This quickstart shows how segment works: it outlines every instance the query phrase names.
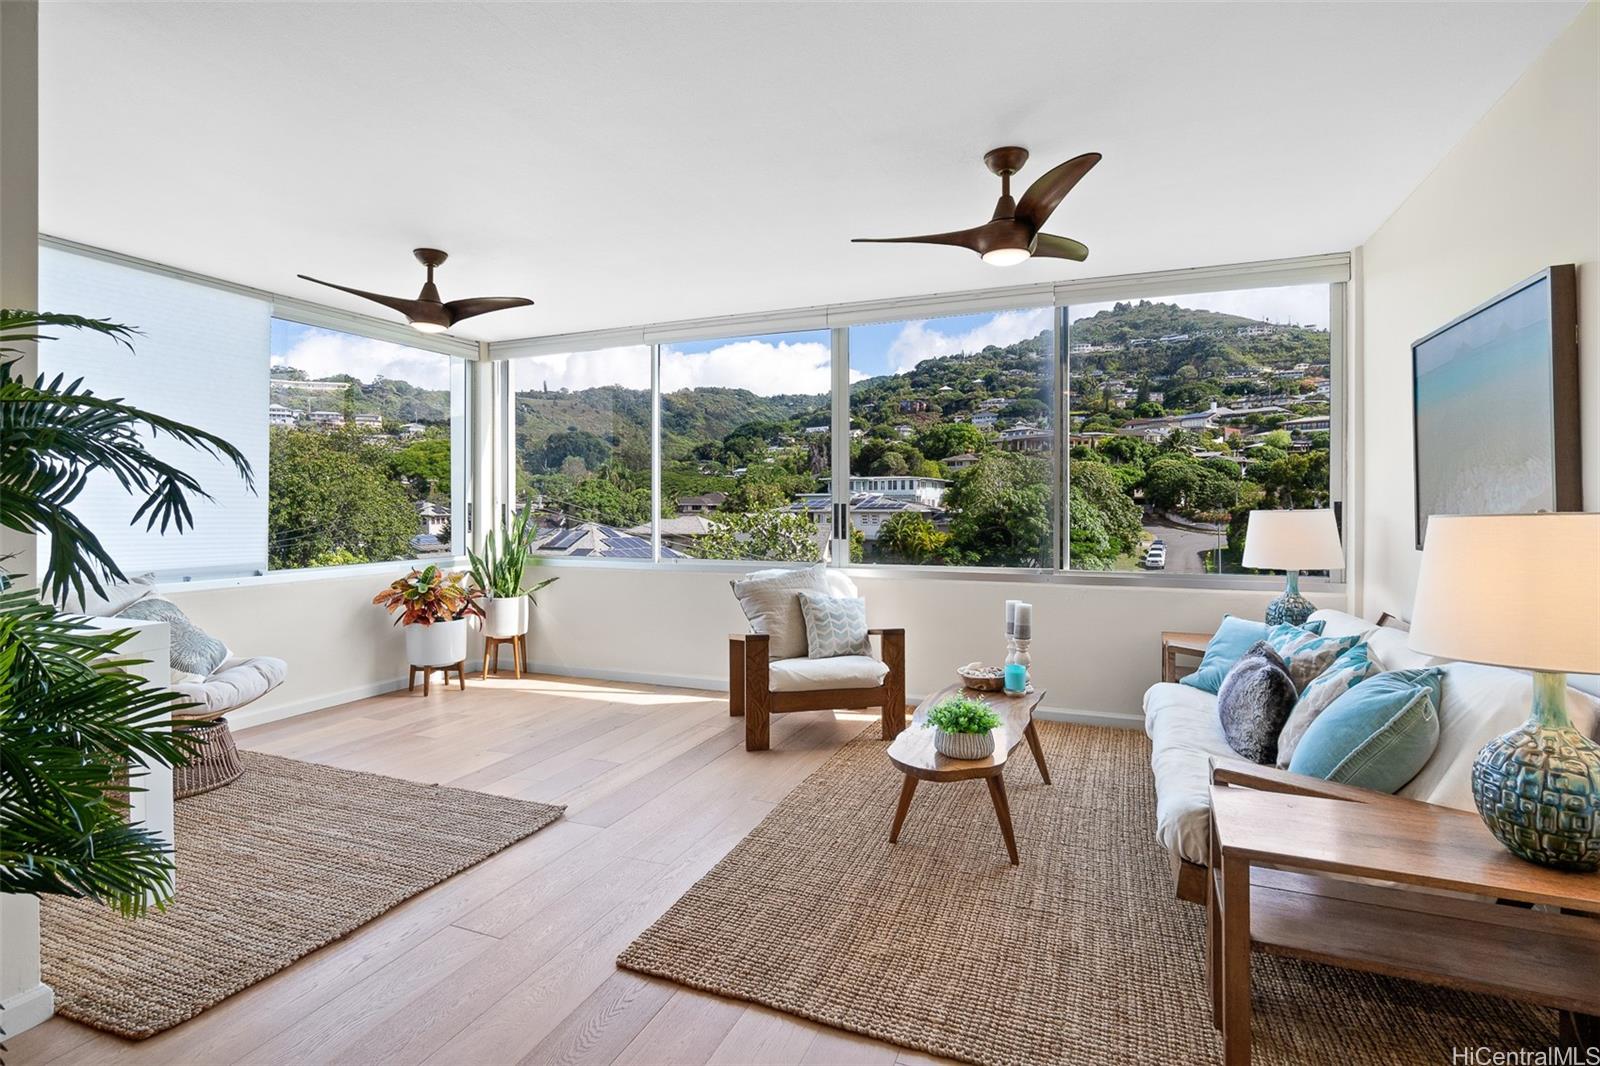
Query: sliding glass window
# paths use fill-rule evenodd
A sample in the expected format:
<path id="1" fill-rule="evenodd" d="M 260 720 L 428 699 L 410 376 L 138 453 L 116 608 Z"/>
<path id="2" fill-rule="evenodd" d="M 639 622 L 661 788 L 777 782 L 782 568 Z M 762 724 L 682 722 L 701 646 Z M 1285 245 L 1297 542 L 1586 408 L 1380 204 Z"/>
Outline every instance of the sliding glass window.
<path id="1" fill-rule="evenodd" d="M 551 557 L 651 560 L 651 347 L 641 345 L 520 358 L 511 362 L 515 435 L 515 507 L 520 514 L 530 508 L 539 526 L 536 552 Z"/>
<path id="2" fill-rule="evenodd" d="M 266 410 L 271 442 L 268 466 L 268 563 L 273 571 L 458 555 L 463 534 L 455 520 L 462 466 L 453 447 L 453 412 L 460 410 L 464 381 L 464 362 L 439 353 L 280 318 L 273 320 L 271 330 L 270 398 Z"/>
<path id="3" fill-rule="evenodd" d="M 1334 494 L 1331 475 L 1333 388 L 1330 285 L 1309 284 L 1073 305 L 1066 309 L 1070 380 L 1068 546 L 1071 569 L 1201 574 L 1239 573 L 1246 518 L 1251 509 L 1329 507 Z"/>
<path id="4" fill-rule="evenodd" d="M 831 341 L 827 330 L 668 343 L 660 346 L 662 547 L 691 558 L 760 561 L 818 561 L 824 557 L 833 527 L 829 480 L 831 469 Z"/>
<path id="5" fill-rule="evenodd" d="M 849 329 L 851 458 L 850 509 L 851 535 L 864 562 L 989 567 L 1054 568 L 1055 437 L 1052 398 L 1056 354 L 1051 306 L 946 317 L 854 326 Z"/>

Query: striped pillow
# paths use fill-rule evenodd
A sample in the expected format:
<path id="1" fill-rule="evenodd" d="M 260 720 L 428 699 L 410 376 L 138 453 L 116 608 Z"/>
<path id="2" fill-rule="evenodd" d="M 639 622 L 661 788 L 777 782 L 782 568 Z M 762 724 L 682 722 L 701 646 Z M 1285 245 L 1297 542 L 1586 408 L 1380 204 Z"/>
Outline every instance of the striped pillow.
<path id="1" fill-rule="evenodd" d="M 1303 693 L 1308 685 L 1329 668 L 1337 658 L 1360 642 L 1359 634 L 1340 638 L 1324 637 L 1298 626 L 1283 624 L 1272 627 L 1268 633 L 1266 640 L 1287 664 L 1289 674 L 1298 692 Z"/>
<path id="2" fill-rule="evenodd" d="M 1359 643 L 1342 654 L 1321 674 L 1305 687 L 1283 727 L 1277 742 L 1277 767 L 1287 769 L 1295 748 L 1309 726 L 1334 700 L 1369 676 L 1377 668 L 1370 658 L 1366 643 Z"/>
<path id="3" fill-rule="evenodd" d="M 809 659 L 856 655 L 871 655 L 871 650 L 864 599 L 849 597 L 831 597 L 802 591 L 799 596 L 802 613 L 804 617 Z"/>

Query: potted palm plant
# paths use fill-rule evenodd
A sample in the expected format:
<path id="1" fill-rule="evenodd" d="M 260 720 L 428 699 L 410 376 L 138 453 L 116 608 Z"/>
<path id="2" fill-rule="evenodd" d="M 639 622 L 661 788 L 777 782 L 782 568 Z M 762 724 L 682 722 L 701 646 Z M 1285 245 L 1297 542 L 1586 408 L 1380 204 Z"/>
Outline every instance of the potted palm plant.
<path id="1" fill-rule="evenodd" d="M 467 619 L 483 617 L 479 590 L 466 586 L 467 573 L 463 571 L 442 571 L 437 565 L 429 564 L 398 579 L 376 596 L 373 602 L 386 608 L 391 614 L 399 612 L 395 623 L 404 627 L 408 663 L 417 667 L 453 666 L 466 660 Z"/>
<path id="2" fill-rule="evenodd" d="M 549 578 L 530 585 L 525 584 L 526 571 L 538 565 L 539 559 L 534 553 L 537 528 L 531 511 L 489 533 L 481 556 L 468 549 L 472 581 L 484 597 L 483 633 L 486 637 L 498 640 L 523 636 L 529 628 L 529 607 L 537 592 L 559 578 Z"/>

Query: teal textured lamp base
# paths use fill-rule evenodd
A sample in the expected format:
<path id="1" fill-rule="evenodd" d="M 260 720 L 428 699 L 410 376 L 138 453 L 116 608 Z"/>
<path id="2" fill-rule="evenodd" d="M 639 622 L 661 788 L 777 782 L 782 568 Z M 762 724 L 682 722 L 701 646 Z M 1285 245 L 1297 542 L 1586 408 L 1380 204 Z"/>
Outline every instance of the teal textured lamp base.
<path id="1" fill-rule="evenodd" d="M 1600 870 L 1600 747 L 1573 728 L 1565 710 L 1565 674 L 1535 671 L 1533 713 L 1526 724 L 1488 743 L 1474 759 L 1471 784 L 1478 811 L 1495 837 L 1514 854 L 1531 862 L 1566 870 L 1585 872 Z"/>
<path id="2" fill-rule="evenodd" d="M 1315 605 L 1300 594 L 1298 586 L 1298 571 L 1287 571 L 1285 592 L 1267 606 L 1264 620 L 1269 625 L 1289 624 L 1298 626 L 1304 624 L 1316 609 Z"/>

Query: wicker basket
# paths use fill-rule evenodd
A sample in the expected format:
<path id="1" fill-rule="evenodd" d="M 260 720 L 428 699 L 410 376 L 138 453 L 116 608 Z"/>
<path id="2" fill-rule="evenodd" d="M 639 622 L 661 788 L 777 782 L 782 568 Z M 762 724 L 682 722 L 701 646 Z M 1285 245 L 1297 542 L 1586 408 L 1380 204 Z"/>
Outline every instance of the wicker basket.
<path id="1" fill-rule="evenodd" d="M 1004 672 L 997 674 L 986 673 L 992 669 L 979 662 L 974 662 L 958 668 L 957 673 L 966 688 L 977 691 L 999 692 L 1004 690 Z"/>
<path id="2" fill-rule="evenodd" d="M 174 797 L 180 799 L 200 794 L 229 784 L 243 774 L 244 770 L 233 736 L 225 718 L 218 719 L 190 726 L 185 730 L 199 742 L 186 764 L 174 768 Z"/>

